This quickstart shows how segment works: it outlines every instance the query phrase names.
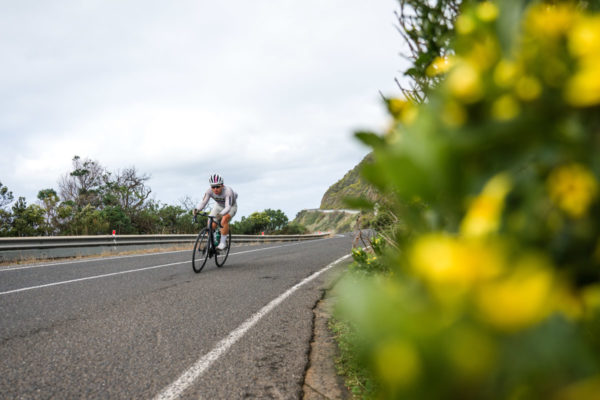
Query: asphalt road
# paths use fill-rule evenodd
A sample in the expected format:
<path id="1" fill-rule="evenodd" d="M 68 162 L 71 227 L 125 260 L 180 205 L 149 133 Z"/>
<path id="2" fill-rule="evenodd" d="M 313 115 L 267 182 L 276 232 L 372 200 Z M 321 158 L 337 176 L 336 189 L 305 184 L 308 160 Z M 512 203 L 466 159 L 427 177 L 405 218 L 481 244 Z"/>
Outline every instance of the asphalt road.
<path id="1" fill-rule="evenodd" d="M 260 398 L 287 399 L 299 398 L 312 334 L 312 310 L 332 275 L 343 263 L 330 265 L 350 253 L 352 237 L 337 237 L 312 241 L 232 247 L 229 259 L 223 268 L 217 268 L 211 259 L 200 275 L 192 272 L 190 251 L 98 259 L 22 267 L 4 267 L 0 269 L 0 398 L 21 399 L 78 398 L 159 399 L 183 398 L 220 399 Z"/>

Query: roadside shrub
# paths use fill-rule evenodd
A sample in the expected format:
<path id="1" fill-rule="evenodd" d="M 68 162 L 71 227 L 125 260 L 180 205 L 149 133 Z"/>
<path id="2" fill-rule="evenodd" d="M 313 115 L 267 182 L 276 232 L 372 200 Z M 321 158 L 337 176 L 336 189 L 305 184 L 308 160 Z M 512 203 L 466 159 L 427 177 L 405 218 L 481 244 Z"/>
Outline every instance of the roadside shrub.
<path id="1" fill-rule="evenodd" d="M 384 195 L 402 227 L 388 238 L 390 246 L 374 259 L 362 249 L 353 253 L 361 278 L 352 275 L 341 284 L 339 311 L 357 330 L 367 366 L 377 383 L 377 398 L 446 399 L 496 399 L 515 398 L 596 399 L 600 389 L 600 156 L 600 17 L 570 3 L 534 3 L 522 10 L 517 2 L 481 2 L 462 10 L 458 17 L 452 55 L 434 62 L 428 72 L 441 79 L 439 87 L 428 94 L 428 103 L 419 106 L 401 99 L 389 99 L 386 103 L 394 124 L 383 134 L 358 133 L 358 138 L 373 148 L 374 160 L 363 168 L 363 176 Z M 362 274 L 374 266 L 386 274 Z"/>

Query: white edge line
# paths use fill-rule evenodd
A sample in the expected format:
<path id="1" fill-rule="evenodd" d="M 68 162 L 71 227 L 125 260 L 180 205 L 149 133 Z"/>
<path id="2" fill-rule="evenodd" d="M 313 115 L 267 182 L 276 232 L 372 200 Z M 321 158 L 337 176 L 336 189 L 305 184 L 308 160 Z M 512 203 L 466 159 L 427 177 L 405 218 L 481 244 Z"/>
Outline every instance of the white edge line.
<path id="1" fill-rule="evenodd" d="M 200 358 L 188 369 L 173 382 L 165 388 L 156 396 L 154 400 L 169 400 L 176 399 L 190 386 L 217 360 L 251 328 L 263 317 L 292 294 L 299 288 L 352 255 L 345 255 L 322 269 L 314 273 L 289 289 L 281 295 L 273 300 L 231 332 L 214 347 L 211 351 Z"/>
<path id="2" fill-rule="evenodd" d="M 10 294 L 20 292 L 36 289 L 55 286 L 65 284 L 83 281 L 101 278 L 119 275 L 135 272 L 148 270 L 160 268 L 180 264 L 187 263 L 190 261 L 183 261 L 181 262 L 172 263 L 155 266 L 148 267 L 105 274 L 75 279 L 34 286 L 11 290 L 3 292 L 0 292 L 0 295 Z"/>

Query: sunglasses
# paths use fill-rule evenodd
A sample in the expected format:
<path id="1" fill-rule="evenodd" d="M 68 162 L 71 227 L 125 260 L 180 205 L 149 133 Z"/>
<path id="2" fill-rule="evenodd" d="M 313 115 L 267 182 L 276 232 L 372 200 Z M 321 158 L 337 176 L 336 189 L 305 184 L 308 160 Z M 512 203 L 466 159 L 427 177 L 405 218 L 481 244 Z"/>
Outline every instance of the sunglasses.
<path id="1" fill-rule="evenodd" d="M 222 185 L 219 185 L 215 186 L 211 186 L 212 189 L 217 189 L 222 187 Z"/>

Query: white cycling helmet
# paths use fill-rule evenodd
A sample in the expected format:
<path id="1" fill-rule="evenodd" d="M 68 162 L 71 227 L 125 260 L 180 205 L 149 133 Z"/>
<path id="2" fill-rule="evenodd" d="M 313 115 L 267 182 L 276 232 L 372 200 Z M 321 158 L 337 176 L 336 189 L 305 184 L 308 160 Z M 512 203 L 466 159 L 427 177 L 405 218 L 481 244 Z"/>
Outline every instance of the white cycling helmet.
<path id="1" fill-rule="evenodd" d="M 209 177 L 209 183 L 211 186 L 218 185 L 222 185 L 223 183 L 223 179 L 220 175 L 216 174 L 214 174 Z"/>

